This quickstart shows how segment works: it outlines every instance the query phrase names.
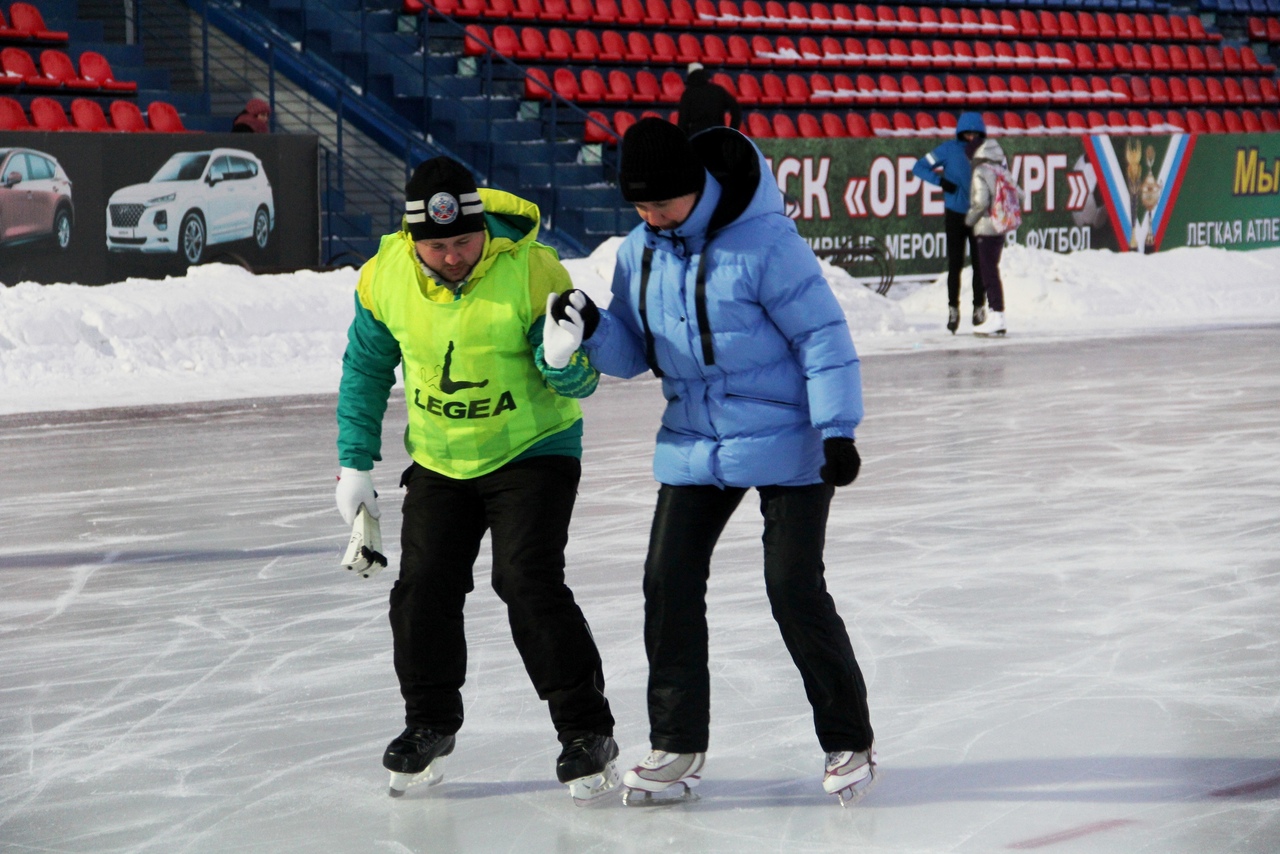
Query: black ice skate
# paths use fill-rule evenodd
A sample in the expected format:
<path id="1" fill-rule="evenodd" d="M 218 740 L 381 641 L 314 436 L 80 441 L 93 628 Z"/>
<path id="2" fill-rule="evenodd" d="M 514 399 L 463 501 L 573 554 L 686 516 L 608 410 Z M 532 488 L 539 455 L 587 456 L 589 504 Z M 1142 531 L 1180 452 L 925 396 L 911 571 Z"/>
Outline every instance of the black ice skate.
<path id="1" fill-rule="evenodd" d="M 603 796 L 618 786 L 620 779 L 616 764 L 619 749 L 613 738 L 604 735 L 592 734 L 574 739 L 564 747 L 557 761 L 557 779 L 567 785 L 575 803 L 582 806 Z"/>
<path id="2" fill-rule="evenodd" d="M 442 734 L 426 728 L 408 727 L 403 733 L 389 744 L 384 754 L 383 763 L 385 768 L 391 772 L 389 793 L 391 797 L 400 797 L 410 785 L 425 783 L 429 786 L 442 782 L 444 774 L 444 758 L 453 752 L 456 736 Z"/>

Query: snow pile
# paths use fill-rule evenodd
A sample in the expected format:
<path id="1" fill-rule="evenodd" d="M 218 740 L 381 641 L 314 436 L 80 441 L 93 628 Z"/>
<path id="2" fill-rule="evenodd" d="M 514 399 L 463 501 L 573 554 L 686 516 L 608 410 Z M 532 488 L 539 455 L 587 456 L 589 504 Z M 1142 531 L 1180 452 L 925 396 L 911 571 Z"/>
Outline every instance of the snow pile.
<path id="1" fill-rule="evenodd" d="M 24 283 L 0 289 L 0 414 L 330 392 L 337 388 L 357 273 L 353 270 L 254 276 L 236 266 L 210 265 L 192 268 L 187 276 L 160 281 L 135 279 L 100 287 Z M 1212 325 L 1280 322 L 1280 248 L 1244 253 L 1204 248 L 1179 249 L 1150 256 L 1094 251 L 1065 255 L 1015 246 L 1006 250 L 1002 265 L 1012 342 Z M 896 285 L 882 297 L 833 266 L 823 268 L 844 310 L 861 354 L 992 345 L 967 335 L 967 316 L 957 336 L 947 335 L 945 275 L 925 285 Z M 606 241 L 589 258 L 565 261 L 576 285 L 606 304 L 619 238 Z M 966 269 L 962 305 L 970 303 Z"/>

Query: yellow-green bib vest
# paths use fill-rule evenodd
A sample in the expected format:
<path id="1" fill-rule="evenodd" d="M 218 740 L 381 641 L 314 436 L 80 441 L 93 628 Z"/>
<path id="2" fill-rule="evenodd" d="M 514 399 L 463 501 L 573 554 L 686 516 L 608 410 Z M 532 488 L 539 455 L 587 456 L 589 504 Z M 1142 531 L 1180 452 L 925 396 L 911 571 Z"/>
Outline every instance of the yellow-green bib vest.
<path id="1" fill-rule="evenodd" d="M 408 414 L 405 445 L 412 459 L 427 468 L 457 479 L 473 478 L 496 470 L 539 441 L 565 429 L 583 417 L 577 400 L 558 396 L 548 388 L 536 366 L 527 333 L 532 321 L 527 259 L 529 243 L 497 254 L 488 268 L 461 299 L 443 303 L 427 299 L 419 287 L 419 271 L 412 253 L 405 252 L 402 237 L 388 234 L 380 245 L 372 289 L 379 318 L 400 343 Z"/>

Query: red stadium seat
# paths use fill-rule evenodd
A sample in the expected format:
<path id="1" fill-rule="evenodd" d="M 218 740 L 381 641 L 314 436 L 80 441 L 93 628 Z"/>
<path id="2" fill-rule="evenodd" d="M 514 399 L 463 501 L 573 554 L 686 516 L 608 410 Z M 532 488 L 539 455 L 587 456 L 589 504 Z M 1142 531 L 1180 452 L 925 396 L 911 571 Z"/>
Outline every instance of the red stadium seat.
<path id="1" fill-rule="evenodd" d="M 95 132 L 114 131 L 99 102 L 88 98 L 81 97 L 73 100 L 70 105 L 72 123 L 76 130 Z"/>
<path id="2" fill-rule="evenodd" d="M 531 100 L 547 100 L 551 98 L 552 92 L 552 86 L 545 70 L 538 68 L 529 68 L 524 83 L 524 98 Z M 113 116 L 113 121 L 118 125 Z"/>
<path id="3" fill-rule="evenodd" d="M 560 97 L 571 102 L 577 102 L 581 96 L 580 87 L 576 75 L 570 70 L 566 68 L 559 68 L 554 71 L 552 79 L 555 94 Z"/>
<path id="4" fill-rule="evenodd" d="M 613 131 L 613 127 L 608 118 L 604 113 L 592 110 L 587 112 L 587 119 L 584 124 L 583 142 L 587 144 L 612 144 L 618 141 Z"/>
<path id="5" fill-rule="evenodd" d="M 760 103 L 762 92 L 758 79 L 750 73 L 744 72 L 738 76 L 737 84 L 738 98 L 741 105 L 748 106 L 754 106 Z"/>
<path id="6" fill-rule="evenodd" d="M 1244 133 L 1244 128 L 1243 123 L 1238 113 L 1233 110 L 1226 110 L 1222 112 L 1222 119 L 1226 133 Z"/>
<path id="7" fill-rule="evenodd" d="M 1204 119 L 1207 132 L 1212 133 L 1226 133 L 1226 127 L 1222 117 L 1216 110 L 1208 110 L 1204 112 Z"/>
<path id="8" fill-rule="evenodd" d="M 176 108 L 167 102 L 158 100 L 150 103 L 147 108 L 148 122 L 152 130 L 157 132 L 176 133 L 188 132 L 184 125 Z"/>
<path id="9" fill-rule="evenodd" d="M 38 8 L 25 2 L 13 2 L 10 7 L 10 23 L 11 27 L 27 38 L 36 41 L 66 43 L 69 39 L 69 34 L 64 31 L 55 31 L 48 28 Z"/>
<path id="10" fill-rule="evenodd" d="M 799 137 L 804 138 L 823 138 L 825 134 L 817 117 L 808 112 L 801 112 L 796 119 L 796 126 Z"/>
<path id="11" fill-rule="evenodd" d="M 753 112 L 747 115 L 747 135 L 758 138 L 769 138 L 773 136 L 773 130 L 772 125 L 767 117 L 760 113 Z"/>
<path id="12" fill-rule="evenodd" d="M 662 99 L 661 85 L 656 75 L 647 69 L 642 69 L 635 74 L 633 101 L 640 104 L 659 103 Z"/>
<path id="13" fill-rule="evenodd" d="M 848 129 L 839 115 L 827 112 L 822 114 L 821 118 L 822 130 L 824 136 L 830 138 L 841 138 L 849 136 Z"/>
<path id="14" fill-rule="evenodd" d="M 608 99 L 608 86 L 605 78 L 602 73 L 594 69 L 583 69 L 579 79 L 580 90 L 578 100 L 583 103 L 605 103 Z"/>
<path id="15" fill-rule="evenodd" d="M 684 91 L 684 82 L 681 76 L 677 73 L 673 71 L 664 71 L 661 78 L 662 97 L 661 99 L 663 103 L 678 103 Z"/>
<path id="16" fill-rule="evenodd" d="M 63 89 L 78 91 L 100 90 L 101 86 L 97 81 L 85 79 L 78 74 L 69 56 L 61 50 L 53 49 L 44 49 L 40 55 L 40 66 L 45 76 L 60 81 Z"/>
<path id="17" fill-rule="evenodd" d="M 135 102 L 122 100 L 113 100 L 109 108 L 111 119 L 111 123 L 117 130 L 125 132 L 147 132 L 149 128 L 140 110 Z"/>
<path id="18" fill-rule="evenodd" d="M 31 119 L 35 129 L 47 131 L 55 131 L 72 130 L 73 128 L 62 105 L 52 98 L 45 96 L 33 98 L 30 104 Z"/>
<path id="19" fill-rule="evenodd" d="M 627 52 L 627 47 L 625 39 L 617 30 L 605 30 L 600 37 L 600 51 L 598 57 L 598 62 L 622 62 Z"/>
<path id="20" fill-rule="evenodd" d="M 1252 110 L 1243 110 L 1240 114 L 1243 129 L 1242 132 L 1249 133 L 1260 133 L 1265 131 L 1256 112 Z"/>
<path id="21" fill-rule="evenodd" d="M 23 87 L 30 89 L 52 90 L 61 88 L 61 81 L 53 78 L 47 77 L 38 71 L 30 55 L 26 50 L 16 47 L 7 47 L 0 51 L 0 64 L 6 76 L 20 78 Z"/>
<path id="22" fill-rule="evenodd" d="M 0 131 L 6 131 L 27 130 L 33 128 L 24 109 L 19 101 L 10 97 L 0 97 Z"/>
<path id="23" fill-rule="evenodd" d="M 602 96 L 604 101 L 608 103 L 631 103 L 634 99 L 634 87 L 630 75 L 618 69 L 613 69 L 608 73 L 606 89 Z"/>

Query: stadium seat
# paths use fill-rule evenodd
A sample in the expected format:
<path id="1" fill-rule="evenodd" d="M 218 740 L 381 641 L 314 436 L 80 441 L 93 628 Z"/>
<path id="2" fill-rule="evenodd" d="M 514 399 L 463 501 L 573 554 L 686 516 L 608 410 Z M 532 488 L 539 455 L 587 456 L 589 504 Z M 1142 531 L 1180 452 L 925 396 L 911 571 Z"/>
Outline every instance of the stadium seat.
<path id="1" fill-rule="evenodd" d="M 1044 121 L 1037 113 L 1026 113 L 1024 120 L 1025 133 L 1029 135 L 1041 135 L 1047 132 Z"/>
<path id="2" fill-rule="evenodd" d="M 525 99 L 534 100 L 549 100 L 552 96 L 553 87 L 544 69 L 534 67 L 527 70 L 524 85 L 523 95 Z"/>
<path id="3" fill-rule="evenodd" d="M 633 30 L 626 34 L 626 50 L 624 54 L 624 60 L 629 63 L 648 65 L 652 64 L 653 50 L 648 37 L 644 32 Z M 720 62 L 724 61 L 722 55 Z"/>
<path id="4" fill-rule="evenodd" d="M 490 42 L 497 53 L 512 60 L 518 56 L 520 49 L 520 40 L 513 27 L 504 24 L 496 26 L 492 30 Z"/>
<path id="5" fill-rule="evenodd" d="M 1273 110 L 1263 110 L 1260 117 L 1262 126 L 1265 132 L 1280 132 L 1280 114 Z"/>
<path id="6" fill-rule="evenodd" d="M 755 58 L 755 54 L 746 38 L 741 35 L 733 34 L 726 39 L 726 54 L 723 61 L 726 65 L 741 67 L 751 65 Z M 655 38 L 655 51 L 656 49 L 656 36 Z"/>
<path id="7" fill-rule="evenodd" d="M 1265 131 L 1256 112 L 1252 110 L 1243 110 L 1240 114 L 1242 125 L 1242 132 L 1249 133 L 1260 133 Z"/>
<path id="8" fill-rule="evenodd" d="M 1208 132 L 1208 128 L 1204 119 L 1198 111 L 1191 110 L 1184 113 L 1186 130 L 1191 133 L 1204 133 Z"/>
<path id="9" fill-rule="evenodd" d="M 850 137 L 859 138 L 868 138 L 874 136 L 874 134 L 865 118 L 859 113 L 851 112 L 846 115 L 846 124 Z"/>
<path id="10" fill-rule="evenodd" d="M 1243 123 L 1238 113 L 1233 110 L 1222 111 L 1222 119 L 1226 133 L 1244 133 L 1244 128 Z"/>
<path id="11" fill-rule="evenodd" d="M 872 112 L 868 123 L 873 136 L 885 136 L 892 135 L 892 124 L 887 116 L 880 112 Z"/>
<path id="12" fill-rule="evenodd" d="M 25 2 L 13 2 L 9 9 L 10 26 L 28 39 L 44 42 L 67 43 L 70 35 L 64 31 L 55 31 L 48 28 L 38 8 Z"/>
<path id="13" fill-rule="evenodd" d="M 607 63 L 620 63 L 624 60 L 627 50 L 626 41 L 619 31 L 613 30 L 606 30 L 600 35 L 599 50 L 597 61 Z"/>
<path id="14" fill-rule="evenodd" d="M 1150 101 L 1155 104 L 1168 104 L 1173 102 L 1172 95 L 1164 78 L 1156 77 L 1148 79 L 1148 84 L 1150 92 Z M 1140 78 L 1135 77 L 1131 80 L 1135 85 Z"/>
<path id="15" fill-rule="evenodd" d="M 538 0 L 515 0 L 513 7 L 512 16 L 514 20 L 521 21 L 535 21 L 539 19 L 542 13 L 541 6 Z"/>
<path id="16" fill-rule="evenodd" d="M 598 70 L 589 68 L 582 71 L 579 80 L 579 94 L 578 99 L 580 103 L 586 103 L 599 104 L 607 101 L 608 87 L 605 77 Z"/>
<path id="17" fill-rule="evenodd" d="M 175 107 L 167 102 L 158 100 L 150 103 L 147 109 L 148 122 L 153 131 L 174 133 L 181 132 L 187 132 Z"/>
<path id="18" fill-rule="evenodd" d="M 747 135 L 758 138 L 768 138 L 772 137 L 773 133 L 772 125 L 767 117 L 760 113 L 753 112 L 747 115 Z"/>
<path id="19" fill-rule="evenodd" d="M 70 105 L 72 123 L 75 129 L 80 131 L 101 132 L 114 131 L 105 114 L 99 102 L 88 98 L 81 97 L 73 100 Z"/>
<path id="20" fill-rule="evenodd" d="M 463 49 L 463 56 L 483 56 L 490 48 L 491 44 L 488 32 L 483 26 L 476 24 L 470 24 L 465 27 Z M 91 77 L 84 67 L 84 54 L 81 58 L 81 68 L 82 76 Z"/>
<path id="21" fill-rule="evenodd" d="M 555 94 L 561 98 L 571 102 L 577 102 L 581 94 L 577 76 L 570 70 L 566 68 L 557 68 L 553 74 L 552 81 Z"/>
<path id="22" fill-rule="evenodd" d="M 661 85 L 656 75 L 647 69 L 643 69 L 635 73 L 633 101 L 639 104 L 655 104 L 662 101 L 662 94 Z"/>
<path id="23" fill-rule="evenodd" d="M 7 47 L 0 51 L 0 66 L 6 76 L 19 79 L 25 89 L 52 90 L 61 88 L 61 81 L 41 74 L 37 69 L 29 53 L 24 49 L 16 47 Z"/>
<path id="24" fill-rule="evenodd" d="M 145 132 L 149 130 L 144 117 L 135 102 L 122 100 L 113 100 L 109 107 L 111 123 L 117 130 L 125 132 Z"/>
<path id="25" fill-rule="evenodd" d="M 738 100 L 742 106 L 754 106 L 759 104 L 762 92 L 759 82 L 755 76 L 746 71 L 738 75 L 737 84 Z"/>
<path id="26" fill-rule="evenodd" d="M 634 88 L 630 75 L 626 72 L 618 69 L 614 69 L 608 72 L 607 87 L 600 97 L 607 103 L 632 103 L 635 95 Z"/>
<path id="27" fill-rule="evenodd" d="M 613 131 L 613 127 L 605 114 L 598 111 L 588 111 L 587 119 L 584 123 L 583 142 L 587 144 L 612 144 L 618 141 Z"/>
<path id="28" fill-rule="evenodd" d="M 598 37 L 593 30 L 581 28 L 575 31 L 573 36 L 574 48 L 571 57 L 574 61 L 592 63 L 598 62 L 601 49 Z"/>
<path id="29" fill-rule="evenodd" d="M 1084 133 L 1088 131 L 1088 126 L 1084 118 L 1079 112 L 1073 111 L 1068 111 L 1066 118 L 1066 125 L 1068 130 L 1072 133 Z"/>
<path id="30" fill-rule="evenodd" d="M 658 65 L 674 65 L 679 64 L 678 57 L 678 47 L 675 40 L 670 34 L 663 32 L 653 34 L 652 50 L 653 64 Z"/>
<path id="31" fill-rule="evenodd" d="M 1217 106 L 1223 106 L 1229 103 L 1228 96 L 1221 78 L 1215 77 L 1211 77 L 1203 79 L 1203 86 L 1206 93 L 1208 103 Z M 1240 103 L 1240 101 L 1230 101 L 1230 103 Z"/>
<path id="32" fill-rule="evenodd" d="M 72 61 L 68 55 L 59 49 L 44 49 L 40 55 L 40 67 L 46 77 L 60 81 L 63 89 L 75 91 L 87 91 L 98 90 L 102 87 L 97 81 L 85 79 L 78 74 Z"/>
<path id="33" fill-rule="evenodd" d="M 681 76 L 674 71 L 669 70 L 662 73 L 661 81 L 662 97 L 661 99 L 663 103 L 678 103 L 684 91 L 684 82 Z"/>
<path id="34" fill-rule="evenodd" d="M 810 113 L 802 112 L 796 118 L 796 130 L 800 138 L 823 138 L 825 135 L 821 125 L 817 117 Z"/>
<path id="35" fill-rule="evenodd" d="M 33 129 L 30 121 L 21 103 L 16 99 L 9 97 L 0 97 L 0 131 L 12 131 Z"/>
<path id="36" fill-rule="evenodd" d="M 1062 115 L 1055 111 L 1048 111 L 1045 116 L 1045 124 L 1046 132 L 1055 134 L 1067 132 L 1068 128 L 1065 120 Z"/>
<path id="37" fill-rule="evenodd" d="M 73 129 L 63 106 L 58 101 L 46 96 L 41 96 L 33 99 L 30 103 L 30 108 L 32 123 L 35 129 L 47 131 L 60 131 Z"/>
<path id="38" fill-rule="evenodd" d="M 1226 127 L 1222 117 L 1217 110 L 1208 110 L 1204 112 L 1204 120 L 1207 132 L 1212 133 L 1226 133 Z"/>
<path id="39" fill-rule="evenodd" d="M 900 111 L 895 111 L 891 117 L 891 126 L 896 135 L 914 135 L 916 128 L 911 116 L 904 112 Z"/>
<path id="40" fill-rule="evenodd" d="M 832 138 L 843 138 L 849 135 L 848 130 L 844 122 L 839 115 L 828 112 L 822 114 L 821 119 L 822 132 L 825 137 Z"/>
<path id="41" fill-rule="evenodd" d="M 513 0 L 486 0 L 483 11 L 484 17 L 504 21 L 514 18 L 514 5 Z"/>
<path id="42" fill-rule="evenodd" d="M 787 91 L 782 79 L 772 72 L 768 72 L 761 76 L 761 94 L 758 102 L 763 105 L 774 106 L 780 106 L 786 101 Z"/>

